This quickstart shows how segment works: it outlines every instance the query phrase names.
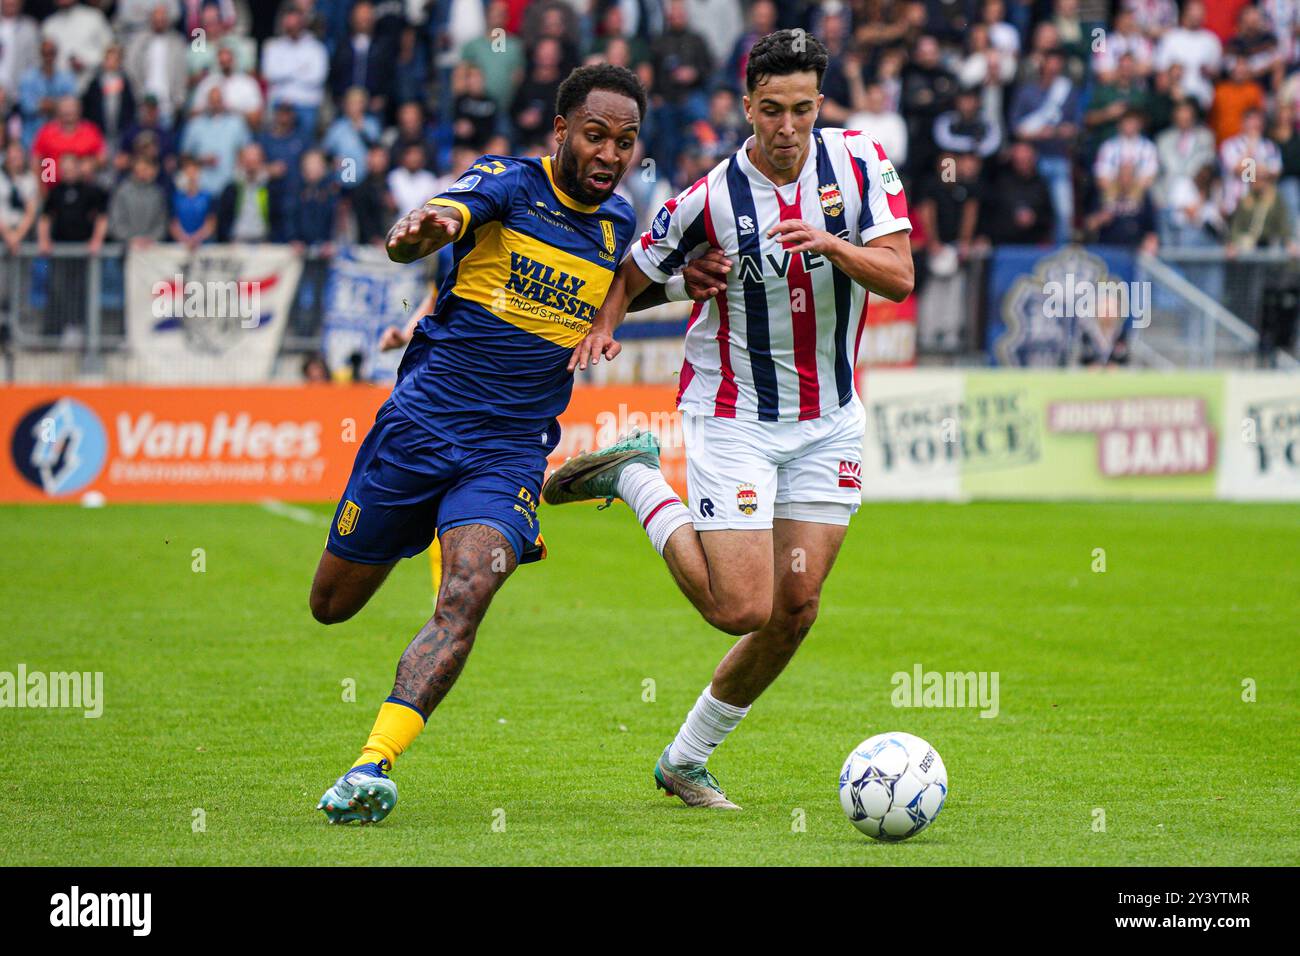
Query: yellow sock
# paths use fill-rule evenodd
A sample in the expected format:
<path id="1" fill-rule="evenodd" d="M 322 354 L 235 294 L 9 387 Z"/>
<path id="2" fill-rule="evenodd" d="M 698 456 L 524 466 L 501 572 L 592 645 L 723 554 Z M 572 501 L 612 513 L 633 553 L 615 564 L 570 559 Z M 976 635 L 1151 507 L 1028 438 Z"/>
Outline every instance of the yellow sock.
<path id="1" fill-rule="evenodd" d="M 425 719 L 421 712 L 412 705 L 395 697 L 390 697 L 382 704 L 363 751 L 353 766 L 386 761 L 387 765 L 384 769 L 391 770 L 398 756 L 406 750 L 424 727 Z"/>

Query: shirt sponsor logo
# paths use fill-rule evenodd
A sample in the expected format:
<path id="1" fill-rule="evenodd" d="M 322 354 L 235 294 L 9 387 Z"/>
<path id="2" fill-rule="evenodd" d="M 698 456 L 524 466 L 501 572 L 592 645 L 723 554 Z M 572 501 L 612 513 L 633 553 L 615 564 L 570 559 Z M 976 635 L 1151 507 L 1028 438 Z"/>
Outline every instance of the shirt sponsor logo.
<path id="1" fill-rule="evenodd" d="M 882 159 L 880 166 L 881 184 L 884 191 L 890 195 L 898 195 L 902 189 L 901 181 L 895 168 L 890 160 Z"/>
<path id="2" fill-rule="evenodd" d="M 588 282 L 584 279 L 522 254 L 511 251 L 510 256 L 510 275 L 504 288 L 507 293 L 514 293 L 549 310 L 562 316 L 571 316 L 585 323 L 590 323 L 596 313 L 596 306 L 580 298 L 579 294 Z"/>
<path id="3" fill-rule="evenodd" d="M 838 486 L 844 488 L 851 488 L 860 490 L 862 486 L 861 461 L 853 461 L 841 460 L 839 463 Z"/>

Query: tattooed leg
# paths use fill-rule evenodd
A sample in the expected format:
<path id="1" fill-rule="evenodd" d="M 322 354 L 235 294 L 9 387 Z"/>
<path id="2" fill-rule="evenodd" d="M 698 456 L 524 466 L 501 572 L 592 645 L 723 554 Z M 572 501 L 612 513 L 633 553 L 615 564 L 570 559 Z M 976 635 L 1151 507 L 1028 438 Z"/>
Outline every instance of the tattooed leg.
<path id="1" fill-rule="evenodd" d="M 427 717 L 448 693 L 463 668 L 473 645 L 477 628 L 497 590 L 517 566 L 514 551 L 503 535 L 486 525 L 466 525 L 449 530 L 439 538 L 442 550 L 442 577 L 435 613 L 407 647 L 399 662 L 392 695 L 413 704 Z"/>

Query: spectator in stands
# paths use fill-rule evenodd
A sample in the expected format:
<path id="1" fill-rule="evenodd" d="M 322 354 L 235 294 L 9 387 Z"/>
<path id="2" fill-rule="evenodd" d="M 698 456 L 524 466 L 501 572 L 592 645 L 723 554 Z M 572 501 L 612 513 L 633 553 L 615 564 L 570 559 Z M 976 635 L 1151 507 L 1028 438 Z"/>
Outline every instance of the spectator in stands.
<path id="1" fill-rule="evenodd" d="M 280 34 L 270 39 L 262 46 L 261 71 L 268 87 L 268 99 L 272 105 L 284 102 L 290 104 L 298 115 L 298 126 L 314 137 L 329 70 L 328 57 L 324 45 L 306 30 L 303 12 L 296 6 L 285 6 L 282 13 Z"/>
<path id="2" fill-rule="evenodd" d="M 172 14 L 168 7 L 160 3 L 151 11 L 148 31 L 138 32 L 130 41 L 126 49 L 124 61 L 126 73 L 137 96 L 152 95 L 157 99 L 163 120 L 170 124 L 173 118 L 180 115 L 188 94 L 186 63 L 188 45 L 170 26 Z"/>
<path id="3" fill-rule="evenodd" d="M 1277 37 L 1270 29 L 1266 14 L 1259 6 L 1245 4 L 1238 13 L 1238 31 L 1224 45 L 1224 67 L 1235 72 L 1235 66 L 1239 63 L 1245 63 L 1245 76 L 1269 90 L 1275 90 L 1279 88 L 1285 72 Z"/>
<path id="4" fill-rule="evenodd" d="M 1153 73 L 1155 49 L 1149 37 L 1140 29 L 1138 20 L 1132 9 L 1122 8 L 1116 11 L 1112 27 L 1105 32 L 1101 46 L 1092 54 L 1092 69 L 1098 81 L 1104 84 L 1113 83 L 1122 57 L 1129 56 L 1132 60 L 1131 76 L 1139 80 L 1145 80 Z"/>
<path id="5" fill-rule="evenodd" d="M 452 116 L 452 126 L 455 146 L 466 147 L 479 153 L 496 131 L 499 119 L 496 101 L 487 95 L 482 72 L 475 66 L 466 63 L 458 73 L 461 83 L 457 89 Z"/>
<path id="6" fill-rule="evenodd" d="M 589 50 L 589 63 L 594 56 L 596 62 L 609 62 L 630 69 L 641 77 L 643 83 L 648 87 L 653 83 L 653 74 L 650 65 L 650 48 L 641 35 L 628 35 L 625 25 L 625 16 L 623 7 L 617 3 L 612 3 L 605 7 L 594 41 Z M 625 53 L 618 55 L 626 58 L 627 63 L 618 63 L 609 52 L 612 45 L 621 45 Z M 723 62 L 732 50 L 728 49 L 718 62 Z"/>
<path id="7" fill-rule="evenodd" d="M 418 145 L 422 148 L 426 168 L 432 169 L 432 161 L 437 149 L 437 142 L 434 128 L 426 122 L 424 111 L 420 104 L 416 102 L 403 103 L 398 109 L 396 126 L 385 139 L 390 151 L 390 166 L 396 167 L 401 164 L 403 154 L 408 146 Z"/>
<path id="8" fill-rule="evenodd" d="M 169 216 L 167 195 L 157 181 L 158 169 L 153 159 L 142 152 L 131 160 L 131 174 L 120 181 L 113 191 L 108 208 L 108 234 L 114 241 L 126 242 L 137 249 L 167 239 Z"/>
<path id="9" fill-rule="evenodd" d="M 966 296 L 965 274 L 959 268 L 975 247 L 981 200 L 981 160 L 973 153 L 958 155 L 940 152 L 931 173 L 920 179 L 914 191 L 918 233 L 926 239 L 924 248 L 916 251 L 918 273 L 924 275 L 922 289 L 918 296 L 918 338 L 926 348 L 950 352 L 960 347 L 962 332 L 960 316 Z"/>
<path id="10" fill-rule="evenodd" d="M 1088 62 L 1091 56 L 1092 37 L 1084 28 L 1083 22 L 1079 14 L 1078 0 L 1054 0 L 1050 21 L 1055 28 L 1059 47 L 1064 52 L 1066 59 L 1063 70 L 1075 83 L 1080 83 L 1084 79 Z"/>
<path id="11" fill-rule="evenodd" d="M 106 142 L 110 160 L 114 158 L 123 132 L 133 126 L 135 121 L 135 99 L 130 85 L 122 69 L 122 50 L 115 43 L 106 51 L 101 65 L 82 97 L 83 113 L 86 119 L 100 130 Z"/>
<path id="12" fill-rule="evenodd" d="M 186 154 L 181 157 L 177 185 L 172 197 L 169 233 L 173 241 L 184 245 L 192 252 L 200 245 L 215 237 L 217 221 L 216 210 L 216 197 L 202 187 L 201 164 L 196 157 Z"/>
<path id="13" fill-rule="evenodd" d="M 331 373 L 323 355 L 319 353 L 313 353 L 304 359 L 302 365 L 302 375 L 304 383 L 310 385 L 327 385 L 332 384 Z"/>
<path id="14" fill-rule="evenodd" d="M 270 178 L 262 148 L 257 142 L 250 142 L 240 150 L 233 179 L 219 197 L 217 212 L 217 239 L 221 242 L 240 242 L 259 243 L 268 241 L 271 236 L 271 205 L 269 187 Z"/>
<path id="15" fill-rule="evenodd" d="M 332 158 L 344 190 L 350 190 L 359 183 L 365 164 L 367 151 L 373 146 L 378 145 L 383 132 L 377 119 L 366 112 L 368 105 L 373 101 L 364 87 L 353 87 L 344 95 L 342 113 L 328 128 L 321 142 L 321 149 Z"/>
<path id="16" fill-rule="evenodd" d="M 1057 242 L 1068 242 L 1073 227 L 1074 199 L 1072 156 L 1074 140 L 1079 130 L 1079 97 L 1073 81 L 1064 73 L 1065 57 L 1061 50 L 1053 50 L 1045 53 L 1037 82 L 1018 88 L 1011 110 L 1011 126 L 1015 136 L 1033 144 L 1039 153 L 1039 171 L 1052 192 Z"/>
<path id="17" fill-rule="evenodd" d="M 192 118 L 185 127 L 180 144 L 181 151 L 196 158 L 202 167 L 202 190 L 215 197 L 230 183 L 238 150 L 252 139 L 249 129 L 243 117 L 226 109 L 220 87 L 209 88 L 206 110 Z"/>
<path id="18" fill-rule="evenodd" d="M 311 145 L 311 138 L 298 126 L 298 114 L 288 102 L 276 106 L 273 111 L 271 127 L 258 138 L 268 164 L 272 229 L 272 241 L 286 243 L 290 206 L 299 184 L 299 161 L 301 156 Z"/>
<path id="19" fill-rule="evenodd" d="M 63 163 L 59 157 L 72 156 L 85 160 L 88 165 L 74 164 L 79 174 L 83 173 L 92 178 L 106 158 L 106 144 L 99 128 L 82 117 L 80 101 L 74 96 L 69 95 L 61 98 L 58 102 L 55 118 L 42 126 L 32 142 L 32 151 L 41 169 L 43 182 L 55 182 L 47 172 L 61 174 Z"/>
<path id="20" fill-rule="evenodd" d="M 235 52 L 237 71 L 251 74 L 258 68 L 257 47 L 252 38 L 235 33 L 232 25 L 228 27 L 222 15 L 220 5 L 209 3 L 202 6 L 199 15 L 199 28 L 203 30 L 204 44 L 190 44 L 186 57 L 186 69 L 191 87 L 217 69 L 217 55 L 221 49 L 230 48 Z M 191 35 L 193 27 L 185 31 L 187 36 Z"/>
<path id="21" fill-rule="evenodd" d="M 1288 103 L 1278 104 L 1271 137 L 1278 147 L 1280 155 L 1279 194 L 1288 207 L 1293 223 L 1300 227 L 1300 133 L 1295 124 L 1295 107 Z"/>
<path id="22" fill-rule="evenodd" d="M 899 108 L 908 124 L 909 162 L 913 168 L 927 171 L 932 166 L 936 148 L 933 139 L 935 120 L 950 108 L 958 89 L 955 77 L 942 63 L 940 46 L 934 36 L 924 35 L 917 41 L 913 56 L 902 72 Z"/>
<path id="23" fill-rule="evenodd" d="M 698 31 L 708 46 L 711 64 L 720 65 L 725 62 L 742 30 L 743 14 L 739 0 L 685 0 L 687 22 L 705 28 Z M 810 23 L 809 28 L 824 44 L 834 57 L 840 50 L 843 38 L 847 35 L 847 11 L 841 6 L 823 4 L 813 7 L 813 13 L 821 13 L 821 18 Z"/>
<path id="24" fill-rule="evenodd" d="M 1145 83 L 1138 74 L 1135 57 L 1127 52 L 1118 57 L 1116 68 L 1112 71 L 1110 80 L 1095 85 L 1090 95 L 1088 108 L 1083 115 L 1084 126 L 1089 130 L 1088 140 L 1089 150 L 1086 158 L 1094 157 L 1101 144 L 1116 135 L 1121 117 L 1132 109 L 1144 114 L 1148 113 L 1150 96 Z"/>
<path id="25" fill-rule="evenodd" d="M 1096 185 L 1105 201 L 1114 198 L 1125 189 L 1130 195 L 1120 197 L 1136 202 L 1140 196 L 1146 195 L 1154 184 L 1160 166 L 1155 144 L 1142 133 L 1143 116 L 1138 110 L 1129 108 L 1120 119 L 1116 135 L 1103 143 L 1098 151 L 1093 170 Z"/>
<path id="26" fill-rule="evenodd" d="M 1033 146 L 1025 142 L 1014 142 L 1008 151 L 1008 159 L 993 175 L 989 188 L 982 193 L 978 233 L 994 245 L 1043 244 L 1050 242 L 1054 234 L 1054 212 L 1048 185 L 1037 170 L 1037 155 Z"/>
<path id="27" fill-rule="evenodd" d="M 824 98 L 818 117 L 818 126 L 843 127 L 852 109 L 852 91 L 847 73 L 852 69 L 861 70 L 861 59 L 847 47 L 849 35 L 846 10 L 834 3 L 820 7 L 822 14 L 814 32 L 828 52 L 829 60 L 823 79 L 821 91 Z M 715 62 L 720 62 L 725 53 L 718 54 L 715 42 L 716 28 L 702 33 L 714 54 Z M 691 21 L 695 23 L 707 23 L 712 27 L 719 22 L 715 19 L 702 17 L 694 13 Z"/>
<path id="28" fill-rule="evenodd" d="M 87 175 L 94 170 L 93 161 L 69 154 L 58 158 L 58 180 L 47 194 L 38 223 L 38 247 L 41 255 L 50 257 L 55 243 L 85 243 L 90 257 L 100 254 L 107 230 L 107 196 Z M 50 262 L 49 299 L 42 323 L 42 334 L 47 337 L 74 334 L 84 326 L 88 287 L 87 278 L 88 260 L 81 256 L 57 256 Z"/>
<path id="29" fill-rule="evenodd" d="M 483 74 L 485 90 L 496 102 L 503 113 L 509 109 L 514 92 L 522 78 L 525 64 L 523 46 L 520 40 L 506 30 L 510 7 L 507 0 L 491 0 L 486 7 L 486 30 L 484 34 L 468 42 L 462 50 L 463 61 L 478 67 Z"/>
<path id="30" fill-rule="evenodd" d="M 429 80 L 429 67 L 426 47 L 421 33 L 413 26 L 408 26 L 399 33 L 396 54 L 391 70 L 391 82 L 386 111 L 383 115 L 386 122 L 391 122 L 396 107 L 402 103 L 424 100 Z"/>
<path id="31" fill-rule="evenodd" d="M 1183 180 L 1191 180 L 1203 167 L 1212 166 L 1216 158 L 1213 134 L 1200 122 L 1196 102 L 1187 98 L 1174 108 L 1174 125 L 1159 134 L 1155 141 L 1160 169 L 1153 197 L 1160 211 L 1162 243 L 1166 241 L 1166 231 L 1170 226 L 1175 194 L 1187 197 L 1187 188 L 1178 184 Z"/>
<path id="32" fill-rule="evenodd" d="M 1179 176 L 1171 181 L 1167 194 L 1168 216 L 1168 245 L 1174 248 L 1195 248 L 1216 247 L 1220 245 L 1227 226 L 1222 216 L 1219 191 L 1216 187 L 1215 165 L 1210 161 L 1193 170 L 1190 174 Z"/>
<path id="33" fill-rule="evenodd" d="M 575 7 L 562 0 L 541 0 L 527 5 L 521 33 L 527 50 L 534 56 L 539 45 L 545 40 L 553 40 L 559 46 L 559 57 L 558 68 L 564 77 L 580 64 L 580 52 L 578 40 L 580 33 Z"/>
<path id="34" fill-rule="evenodd" d="M 1222 65 L 1222 48 L 1220 40 L 1212 31 L 1204 28 L 1205 8 L 1201 0 L 1187 0 L 1183 12 L 1181 26 L 1166 31 L 1158 44 L 1155 60 L 1156 68 L 1162 70 L 1177 62 L 1182 68 L 1182 89 L 1186 94 L 1195 98 L 1203 110 L 1208 110 L 1213 100 L 1214 82 Z"/>
<path id="35" fill-rule="evenodd" d="M 303 154 L 301 165 L 301 185 L 292 207 L 292 224 L 290 230 L 290 241 L 300 252 L 309 248 L 327 259 L 332 255 L 339 199 L 339 185 L 330 177 L 328 166 L 323 153 L 315 148 Z M 415 205 L 423 205 L 422 200 Z"/>
<path id="36" fill-rule="evenodd" d="M 1264 172 L 1269 172 L 1276 176 L 1281 166 L 1281 156 L 1277 146 L 1264 135 L 1264 114 L 1258 110 L 1251 110 L 1243 117 L 1241 133 L 1223 142 L 1219 148 L 1220 165 L 1224 184 L 1223 198 L 1225 215 L 1231 214 L 1252 183 L 1256 182 Z"/>
<path id="37" fill-rule="evenodd" d="M 382 243 L 385 239 L 387 232 L 398 216 L 404 214 L 405 210 L 399 213 L 387 186 L 388 166 L 388 152 L 381 146 L 372 146 L 367 152 L 364 178 L 349 195 L 350 209 L 355 222 L 356 242 L 364 244 Z"/>
<path id="38" fill-rule="evenodd" d="M 217 69 L 207 74 L 195 87 L 193 98 L 193 113 L 201 112 L 209 101 L 209 95 L 212 89 L 219 89 L 226 109 L 243 117 L 251 130 L 261 126 L 264 101 L 260 85 L 253 76 L 237 68 L 236 52 L 232 46 L 223 46 L 217 52 Z"/>
<path id="39" fill-rule="evenodd" d="M 138 144 L 143 136 L 150 136 L 156 143 L 159 174 L 169 176 L 175 172 L 175 138 L 172 130 L 163 124 L 158 99 L 149 93 L 141 102 L 136 119 L 122 133 L 119 139 L 115 160 L 118 174 L 124 174 L 129 171 L 130 157 L 138 150 Z"/>
<path id="40" fill-rule="evenodd" d="M 0 115 L 7 115 L 10 108 L 18 99 L 20 82 L 26 73 L 40 64 L 40 34 L 36 21 L 31 17 L 23 14 L 23 0 L 0 0 Z"/>
<path id="41" fill-rule="evenodd" d="M 154 8 L 162 6 L 169 12 L 169 26 L 175 28 L 179 25 L 180 5 L 165 3 L 164 0 L 118 0 L 114 13 L 113 24 L 119 43 L 128 44 L 137 35 L 148 31 Z"/>
<path id="42" fill-rule="evenodd" d="M 652 58 L 655 80 L 652 99 L 656 115 L 656 147 L 662 161 L 671 167 L 684 140 L 683 132 L 692 122 L 707 115 L 708 107 L 706 85 L 714 64 L 708 45 L 701 35 L 689 26 L 686 0 L 669 0 L 666 11 L 664 32 L 652 42 Z"/>
<path id="43" fill-rule="evenodd" d="M 956 154 L 975 153 L 982 159 L 987 159 L 999 150 L 1001 143 L 1001 132 L 997 122 L 982 112 L 980 91 L 976 88 L 969 87 L 960 90 L 955 99 L 955 108 L 939 115 L 934 123 L 933 140 L 939 150 Z"/>
<path id="44" fill-rule="evenodd" d="M 106 50 L 114 41 L 112 29 L 105 15 L 96 7 L 73 0 L 55 0 L 56 11 L 42 23 L 42 36 L 55 42 L 59 50 L 59 68 L 68 70 L 76 77 L 78 91 L 82 91 L 89 83 L 94 71 L 101 63 Z"/>
<path id="45" fill-rule="evenodd" d="M 547 142 L 551 134 L 557 91 L 565 75 L 561 69 L 561 48 L 559 42 L 551 38 L 544 38 L 534 49 L 528 73 L 516 91 L 509 110 L 514 120 L 516 146 L 522 148 Z"/>
<path id="46" fill-rule="evenodd" d="M 38 213 L 40 187 L 36 176 L 30 169 L 27 155 L 20 142 L 10 141 L 5 149 L 3 165 L 0 169 L 0 238 L 11 255 L 17 255 L 19 244 L 28 241 Z"/>
<path id="47" fill-rule="evenodd" d="M 982 23 L 973 24 L 967 35 L 967 49 L 965 57 L 959 61 L 956 72 L 957 78 L 962 87 L 978 88 L 981 92 L 983 114 L 995 120 L 1001 133 L 1005 102 L 1005 88 L 1014 79 L 1018 55 L 1003 52 L 993 47 L 989 39 L 989 27 Z"/>
<path id="48" fill-rule="evenodd" d="M 391 38 L 375 36 L 375 8 L 368 0 L 359 0 L 352 8 L 350 15 L 350 29 L 347 41 L 338 47 L 331 62 L 329 76 L 330 88 L 335 99 L 340 101 L 351 88 L 362 88 L 368 95 L 367 109 L 372 113 L 384 116 L 391 89 L 396 48 Z"/>
<path id="49" fill-rule="evenodd" d="M 897 111 L 889 108 L 884 87 L 879 82 L 864 86 L 860 110 L 847 119 L 848 128 L 865 130 L 879 140 L 887 155 L 897 168 L 902 168 L 909 162 L 907 125 Z"/>
<path id="50" fill-rule="evenodd" d="M 76 93 L 76 81 L 70 71 L 59 69 L 57 65 L 58 46 L 51 40 L 46 39 L 41 41 L 39 53 L 39 63 L 24 74 L 19 85 L 19 107 L 22 119 L 24 146 L 29 147 L 37 132 L 44 123 L 54 118 L 57 104 L 60 99 Z"/>
<path id="51" fill-rule="evenodd" d="M 426 167 L 426 162 L 423 146 L 413 143 L 404 147 L 401 156 L 400 165 L 389 172 L 387 179 L 388 190 L 393 197 L 400 214 L 423 205 L 431 197 L 438 193 L 438 180 Z"/>
<path id="52" fill-rule="evenodd" d="M 734 92 L 725 87 L 717 87 L 711 96 L 708 116 L 692 124 L 688 138 L 688 147 L 698 151 L 708 162 L 710 168 L 737 151 L 748 138 L 752 130 L 745 122 Z"/>
<path id="53" fill-rule="evenodd" d="M 1229 77 L 1217 83 L 1208 122 L 1218 144 L 1240 133 L 1244 115 L 1251 110 L 1263 111 L 1266 106 L 1264 88 L 1252 77 L 1248 59 L 1239 56 L 1233 63 Z"/>
<path id="54" fill-rule="evenodd" d="M 1300 254 L 1300 247 L 1295 240 L 1295 227 L 1288 207 L 1278 194 L 1276 169 L 1264 167 L 1259 170 L 1257 179 L 1240 199 L 1230 216 L 1228 223 L 1228 243 L 1226 252 L 1230 256 L 1268 246 L 1283 247 L 1293 256 Z"/>
<path id="55" fill-rule="evenodd" d="M 745 76 L 749 51 L 758 39 L 777 29 L 778 15 L 777 5 L 770 0 L 756 0 L 750 6 L 748 12 L 748 29 L 736 39 L 726 65 L 725 74 L 719 81 L 731 86 L 737 93 L 745 91 Z M 862 42 L 860 35 L 857 41 Z"/>
<path id="56" fill-rule="evenodd" d="M 1021 46 L 1021 37 L 1016 27 L 1006 21 L 1007 8 L 1004 0 L 984 0 L 979 25 L 985 28 L 991 45 L 993 49 L 1014 60 L 1019 54 Z"/>
<path id="57" fill-rule="evenodd" d="M 1115 245 L 1154 254 L 1158 246 L 1157 222 L 1149 188 L 1143 186 L 1144 182 L 1149 182 L 1135 160 L 1120 163 L 1107 188 L 1096 190 L 1094 210 L 1085 218 L 1084 230 L 1090 240 L 1105 245 Z"/>
<path id="58" fill-rule="evenodd" d="M 1156 45 L 1165 33 L 1178 25 L 1178 8 L 1175 0 L 1121 0 L 1122 9 L 1131 12 L 1134 18 L 1136 27 Z"/>

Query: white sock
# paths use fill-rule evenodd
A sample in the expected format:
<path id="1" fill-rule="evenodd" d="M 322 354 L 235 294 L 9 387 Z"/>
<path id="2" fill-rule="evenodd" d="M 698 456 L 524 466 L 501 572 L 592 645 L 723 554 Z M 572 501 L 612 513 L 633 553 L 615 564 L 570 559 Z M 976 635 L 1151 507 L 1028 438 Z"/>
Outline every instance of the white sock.
<path id="1" fill-rule="evenodd" d="M 712 695 L 710 686 L 704 689 L 670 747 L 668 755 L 669 762 L 677 766 L 703 765 L 717 746 L 721 744 L 728 734 L 736 728 L 750 708 L 735 706 L 718 700 Z"/>
<path id="2" fill-rule="evenodd" d="M 674 531 L 692 521 L 690 513 L 663 477 L 659 469 L 640 463 L 633 463 L 625 467 L 618 476 L 617 493 L 635 512 L 657 552 L 662 556 L 665 545 Z"/>

